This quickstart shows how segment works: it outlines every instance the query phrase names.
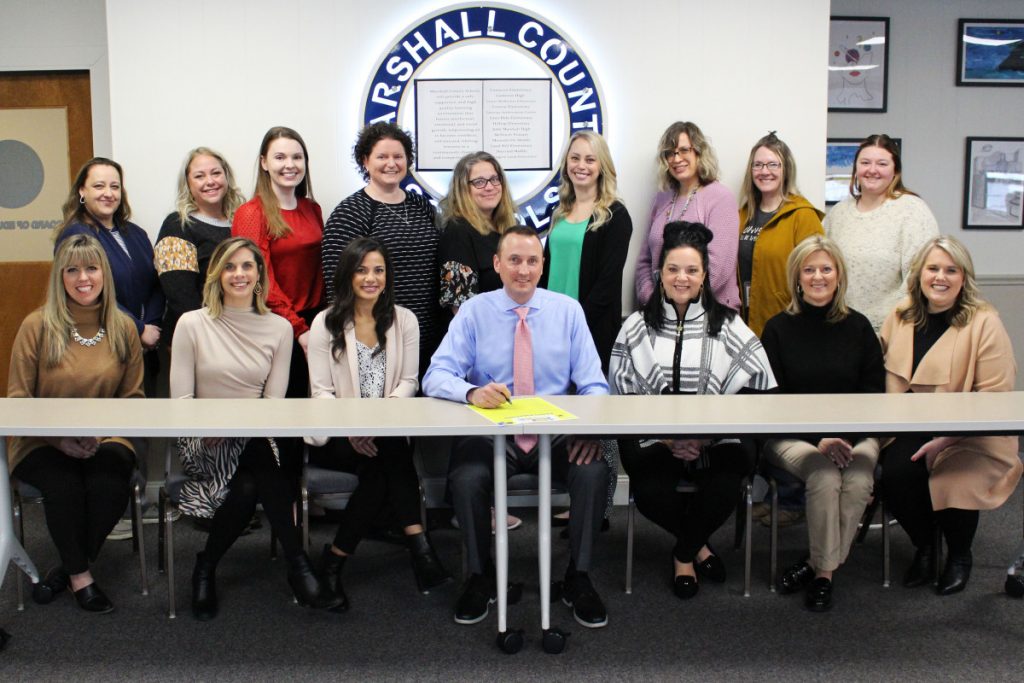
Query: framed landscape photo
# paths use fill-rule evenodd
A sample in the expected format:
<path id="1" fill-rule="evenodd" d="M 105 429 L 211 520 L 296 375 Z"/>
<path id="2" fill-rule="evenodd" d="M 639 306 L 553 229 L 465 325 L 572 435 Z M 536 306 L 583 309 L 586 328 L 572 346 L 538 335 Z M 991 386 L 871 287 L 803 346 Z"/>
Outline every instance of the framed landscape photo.
<path id="1" fill-rule="evenodd" d="M 1022 218 L 1022 204 L 1024 200 L 1024 137 L 967 137 L 966 144 L 965 181 L 963 207 L 963 229 L 1024 229 Z"/>
<path id="2" fill-rule="evenodd" d="M 849 188 L 852 175 L 854 158 L 863 138 L 828 138 L 826 148 L 825 197 L 825 206 L 831 206 L 850 196 Z M 899 150 L 902 160 L 902 142 L 900 138 L 891 138 Z"/>
<path id="3" fill-rule="evenodd" d="M 858 17 L 832 16 L 830 22 L 828 53 L 828 112 L 866 112 L 885 113 L 887 108 L 889 18 L 885 17 Z"/>
<path id="4" fill-rule="evenodd" d="M 956 86 L 1024 86 L 1024 19 L 1014 20 L 960 19 L 958 25 L 958 50 Z"/>

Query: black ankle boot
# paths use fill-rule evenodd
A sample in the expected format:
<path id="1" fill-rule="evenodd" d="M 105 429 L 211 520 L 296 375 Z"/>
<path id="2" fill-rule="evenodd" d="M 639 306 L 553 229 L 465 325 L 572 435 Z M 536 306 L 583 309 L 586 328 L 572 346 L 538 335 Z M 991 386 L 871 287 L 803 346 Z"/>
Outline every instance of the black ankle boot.
<path id="1" fill-rule="evenodd" d="M 218 600 L 216 591 L 215 572 L 216 564 L 208 560 L 205 552 L 199 552 L 197 556 L 196 562 L 192 577 L 192 613 L 195 618 L 202 621 L 212 620 L 217 614 L 218 610 Z"/>
<path id="2" fill-rule="evenodd" d="M 904 587 L 915 587 L 925 585 L 933 580 L 935 573 L 935 558 L 934 549 L 930 546 L 916 549 L 912 563 L 905 574 L 903 580 Z"/>
<path id="3" fill-rule="evenodd" d="M 943 596 L 952 594 L 965 590 L 972 568 L 972 556 L 969 552 L 963 555 L 949 555 L 944 570 L 936 587 L 937 594 Z"/>
<path id="4" fill-rule="evenodd" d="M 302 605 L 318 609 L 327 609 L 337 607 L 341 604 L 341 599 L 324 583 L 318 578 L 307 554 L 304 552 L 288 559 L 289 566 L 288 581 L 298 602 Z"/>
<path id="5" fill-rule="evenodd" d="M 411 556 L 411 561 L 418 589 L 422 593 L 427 594 L 430 590 L 450 581 L 451 577 L 442 565 L 425 532 L 421 532 L 406 537 Z"/>
<path id="6" fill-rule="evenodd" d="M 332 552 L 330 544 L 325 544 L 323 550 L 321 561 L 321 575 L 323 583 L 342 601 L 330 611 L 341 612 L 346 611 L 349 607 L 349 602 L 342 585 L 341 573 L 348 556 L 340 556 Z"/>

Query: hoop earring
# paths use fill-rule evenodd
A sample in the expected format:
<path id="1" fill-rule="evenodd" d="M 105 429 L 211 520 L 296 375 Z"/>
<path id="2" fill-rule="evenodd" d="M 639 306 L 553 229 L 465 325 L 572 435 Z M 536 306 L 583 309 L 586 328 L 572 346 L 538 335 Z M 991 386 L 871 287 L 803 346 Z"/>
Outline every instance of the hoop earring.
<path id="1" fill-rule="evenodd" d="M 84 205 L 85 204 L 84 195 L 80 195 L 80 204 Z"/>

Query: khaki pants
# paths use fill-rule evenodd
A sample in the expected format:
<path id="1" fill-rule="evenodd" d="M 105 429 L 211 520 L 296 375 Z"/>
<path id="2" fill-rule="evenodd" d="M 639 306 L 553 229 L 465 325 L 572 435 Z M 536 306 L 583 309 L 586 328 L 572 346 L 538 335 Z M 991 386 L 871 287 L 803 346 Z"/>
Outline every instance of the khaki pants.
<path id="1" fill-rule="evenodd" d="M 834 571 L 846 560 L 873 486 L 875 465 L 879 454 L 879 440 L 872 438 L 866 438 L 857 443 L 853 450 L 854 459 L 849 466 L 841 470 L 828 458 L 819 452 L 815 445 L 803 440 L 791 439 L 769 441 L 765 448 L 766 457 L 772 464 L 782 468 L 803 480 L 806 486 L 806 516 L 808 529 L 810 565 L 817 571 Z"/>

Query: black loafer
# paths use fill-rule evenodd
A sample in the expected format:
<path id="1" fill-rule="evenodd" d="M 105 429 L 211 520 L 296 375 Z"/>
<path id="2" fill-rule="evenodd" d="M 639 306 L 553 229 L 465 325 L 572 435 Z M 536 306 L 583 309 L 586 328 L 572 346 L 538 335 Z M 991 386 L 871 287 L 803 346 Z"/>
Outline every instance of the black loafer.
<path id="1" fill-rule="evenodd" d="M 968 583 L 972 567 L 972 556 L 968 555 L 956 557 L 952 556 L 948 558 L 947 563 L 936 587 L 936 593 L 941 596 L 951 595 L 963 591 Z"/>
<path id="2" fill-rule="evenodd" d="M 48 604 L 54 600 L 56 596 L 68 588 L 70 579 L 67 573 L 61 566 L 50 569 L 42 580 L 32 586 L 32 600 L 38 604 Z"/>
<path id="3" fill-rule="evenodd" d="M 678 599 L 685 600 L 691 599 L 697 595 L 699 588 L 699 584 L 695 577 L 683 575 L 673 577 L 673 592 Z"/>
<path id="4" fill-rule="evenodd" d="M 702 561 L 694 561 L 695 570 L 698 575 L 711 581 L 717 583 L 725 583 L 727 576 L 726 569 L 724 564 L 720 557 L 713 553 Z"/>
<path id="5" fill-rule="evenodd" d="M 808 610 L 815 612 L 824 612 L 829 610 L 832 605 L 832 583 L 830 579 L 822 577 L 817 577 L 808 586 L 805 595 L 805 605 Z"/>
<path id="6" fill-rule="evenodd" d="M 808 586 L 815 579 L 815 572 L 805 559 L 790 567 L 783 573 L 778 582 L 778 589 L 781 594 L 792 594 Z"/>
<path id="7" fill-rule="evenodd" d="M 903 581 L 904 587 L 912 588 L 924 585 L 932 581 L 935 574 L 935 559 L 932 547 L 917 548 L 911 564 L 904 576 Z"/>
<path id="8" fill-rule="evenodd" d="M 113 611 L 114 607 L 112 603 L 95 582 L 73 592 L 77 603 L 83 610 L 99 614 L 105 614 Z"/>

